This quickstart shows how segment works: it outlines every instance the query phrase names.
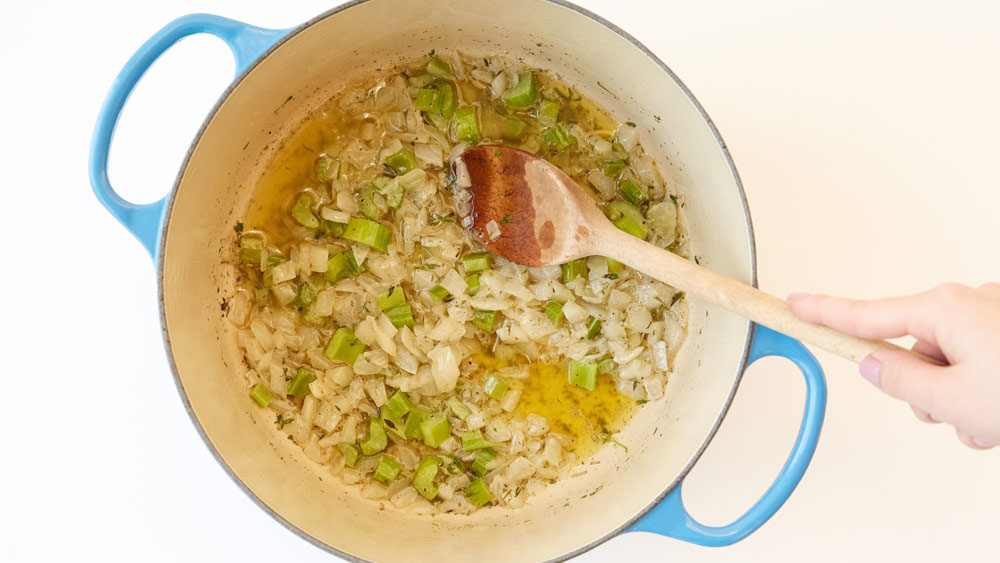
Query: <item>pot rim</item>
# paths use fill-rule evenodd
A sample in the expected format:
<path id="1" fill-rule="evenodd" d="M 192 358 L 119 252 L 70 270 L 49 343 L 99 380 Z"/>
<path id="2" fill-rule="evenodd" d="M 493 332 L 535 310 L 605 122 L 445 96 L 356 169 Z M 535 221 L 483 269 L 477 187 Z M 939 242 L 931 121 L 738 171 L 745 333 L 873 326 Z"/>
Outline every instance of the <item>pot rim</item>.
<path id="1" fill-rule="evenodd" d="M 351 0 L 324 12 L 289 30 L 250 64 L 227 86 L 206 116 L 194 137 L 180 166 L 165 206 L 158 239 L 161 251 L 156 253 L 156 273 L 160 326 L 170 370 L 184 407 L 198 434 L 216 460 L 228 475 L 253 502 L 287 529 L 314 546 L 348 561 L 363 562 L 367 560 L 345 552 L 310 535 L 280 514 L 255 493 L 229 465 L 212 442 L 194 411 L 179 376 L 167 328 L 164 301 L 164 274 L 165 254 L 162 250 L 179 186 L 190 160 L 208 125 L 231 94 L 261 62 L 290 39 L 323 20 L 373 0 Z M 758 287 L 755 236 L 745 191 L 729 150 L 718 129 L 704 108 L 683 81 L 656 55 L 640 41 L 613 23 L 593 12 L 566 0 L 539 0 L 569 9 L 594 21 L 629 42 L 651 60 L 678 85 L 705 121 L 717 141 L 732 175 L 742 204 L 749 242 L 751 286 Z M 748 321 L 746 337 L 737 373 L 722 409 L 705 439 L 686 465 L 663 491 L 619 527 L 573 550 L 555 557 L 549 561 L 564 561 L 578 556 L 619 535 L 638 521 L 662 501 L 683 481 L 713 439 L 727 414 L 745 371 L 755 326 Z"/>

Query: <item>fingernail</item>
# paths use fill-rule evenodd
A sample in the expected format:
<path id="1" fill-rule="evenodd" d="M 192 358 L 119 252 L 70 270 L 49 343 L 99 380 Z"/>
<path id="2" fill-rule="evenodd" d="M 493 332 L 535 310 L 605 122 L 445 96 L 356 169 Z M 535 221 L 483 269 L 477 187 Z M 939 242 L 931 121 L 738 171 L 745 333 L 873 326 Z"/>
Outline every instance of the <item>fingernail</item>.
<path id="1" fill-rule="evenodd" d="M 976 446 L 983 448 L 991 448 L 997 445 L 986 440 L 976 437 L 972 437 L 971 440 Z"/>
<path id="2" fill-rule="evenodd" d="M 809 294 L 805 292 L 796 292 L 788 295 L 787 299 L 789 300 L 808 296 Z"/>
<path id="3" fill-rule="evenodd" d="M 869 356 L 860 362 L 859 369 L 861 376 L 866 380 L 877 387 L 879 387 L 880 381 L 880 376 L 881 362 L 872 356 Z"/>

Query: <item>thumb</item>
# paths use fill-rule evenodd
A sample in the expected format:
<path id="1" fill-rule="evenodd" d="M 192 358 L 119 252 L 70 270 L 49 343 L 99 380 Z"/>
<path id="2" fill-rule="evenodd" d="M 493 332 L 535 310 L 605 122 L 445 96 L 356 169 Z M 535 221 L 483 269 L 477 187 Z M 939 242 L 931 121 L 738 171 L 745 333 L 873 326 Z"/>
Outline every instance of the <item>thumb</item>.
<path id="1" fill-rule="evenodd" d="M 938 417 L 947 416 L 943 411 L 949 409 L 952 381 L 947 367 L 928 363 L 907 352 L 899 351 L 879 351 L 864 359 L 858 367 L 863 377 L 889 395 L 909 403 L 914 406 Z"/>

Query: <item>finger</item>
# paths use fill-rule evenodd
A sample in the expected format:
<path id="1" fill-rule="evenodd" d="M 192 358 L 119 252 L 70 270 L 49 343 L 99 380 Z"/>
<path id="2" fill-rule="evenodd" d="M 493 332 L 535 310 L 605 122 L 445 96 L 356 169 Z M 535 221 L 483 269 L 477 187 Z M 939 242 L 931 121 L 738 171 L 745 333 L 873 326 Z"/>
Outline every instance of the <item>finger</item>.
<path id="1" fill-rule="evenodd" d="M 968 447 L 979 450 L 991 449 L 997 445 L 975 437 L 968 433 L 960 429 L 956 429 L 956 433 L 959 440 Z"/>
<path id="2" fill-rule="evenodd" d="M 862 361 L 859 367 L 862 376 L 889 395 L 907 402 L 912 406 L 926 413 L 934 413 L 938 420 L 948 420 L 952 418 L 952 410 L 958 402 L 954 400 L 956 393 L 955 381 L 950 377 L 949 368 L 928 363 L 907 352 L 897 351 L 879 351 Z"/>
<path id="3" fill-rule="evenodd" d="M 926 294 L 919 294 L 871 301 L 854 300 L 830 296 L 818 295 L 794 296 L 789 299 L 788 304 L 794 314 L 805 321 L 830 327 L 842 332 L 863 338 L 892 338 L 911 334 L 919 339 L 932 343 L 936 342 L 932 323 L 926 321 L 924 317 Z"/>
<path id="4" fill-rule="evenodd" d="M 943 365 L 948 365 L 948 360 L 938 346 L 929 342 L 918 340 L 911 348 L 913 351 L 928 357 L 939 362 Z"/>
<path id="5" fill-rule="evenodd" d="M 940 421 L 936 419 L 929 413 L 915 406 L 911 405 L 911 409 L 918 420 L 925 423 L 936 424 L 940 423 Z"/>

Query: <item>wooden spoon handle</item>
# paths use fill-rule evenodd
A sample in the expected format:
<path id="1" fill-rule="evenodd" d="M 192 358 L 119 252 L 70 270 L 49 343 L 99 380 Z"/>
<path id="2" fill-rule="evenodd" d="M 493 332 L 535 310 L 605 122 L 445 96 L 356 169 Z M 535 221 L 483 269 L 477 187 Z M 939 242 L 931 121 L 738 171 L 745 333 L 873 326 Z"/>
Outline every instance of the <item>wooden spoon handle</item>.
<path id="1" fill-rule="evenodd" d="M 799 319 L 790 310 L 785 301 L 746 284 L 721 275 L 651 244 L 612 228 L 601 233 L 595 240 L 594 252 L 614 259 L 700 299 L 809 344 L 813 345 L 855 362 L 859 362 L 874 352 L 885 350 L 909 351 L 887 341 L 863 339 L 845 334 L 827 327 L 812 324 Z M 918 354 L 914 354 L 928 361 L 933 361 Z"/>

